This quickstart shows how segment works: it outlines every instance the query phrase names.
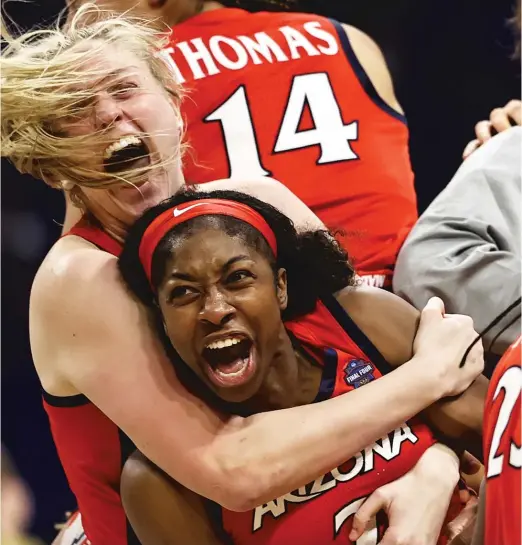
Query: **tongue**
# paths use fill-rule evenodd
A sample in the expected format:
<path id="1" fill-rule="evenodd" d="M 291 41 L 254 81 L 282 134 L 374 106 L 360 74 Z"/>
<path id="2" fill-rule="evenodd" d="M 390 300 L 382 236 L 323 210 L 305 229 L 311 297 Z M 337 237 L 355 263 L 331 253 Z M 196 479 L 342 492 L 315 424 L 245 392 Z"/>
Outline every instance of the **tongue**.
<path id="1" fill-rule="evenodd" d="M 224 363 L 220 363 L 215 366 L 215 370 L 220 374 L 225 375 L 237 373 L 240 371 L 248 364 L 249 358 L 238 358 L 230 362 Z"/>

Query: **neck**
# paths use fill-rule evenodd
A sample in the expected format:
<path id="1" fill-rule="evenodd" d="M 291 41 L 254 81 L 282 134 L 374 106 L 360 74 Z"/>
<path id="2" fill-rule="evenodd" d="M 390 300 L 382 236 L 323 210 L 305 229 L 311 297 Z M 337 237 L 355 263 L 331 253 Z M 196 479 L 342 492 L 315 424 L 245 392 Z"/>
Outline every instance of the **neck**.
<path id="1" fill-rule="evenodd" d="M 293 407 L 311 403 L 316 397 L 319 390 L 322 374 L 322 368 L 294 347 L 287 332 L 283 326 L 280 336 L 280 347 L 274 356 L 271 364 L 266 374 L 265 379 L 257 393 L 253 398 L 243 404 L 249 414 Z"/>
<path id="2" fill-rule="evenodd" d="M 128 230 L 128 225 L 111 217 L 110 217 L 108 221 L 102 221 L 103 216 L 99 218 L 94 215 L 100 224 L 103 230 L 118 242 L 123 243 Z M 84 216 L 83 212 L 72 203 L 67 193 L 65 193 L 65 201 L 66 205 L 65 210 L 65 217 L 61 233 L 63 235 L 69 232 Z"/>

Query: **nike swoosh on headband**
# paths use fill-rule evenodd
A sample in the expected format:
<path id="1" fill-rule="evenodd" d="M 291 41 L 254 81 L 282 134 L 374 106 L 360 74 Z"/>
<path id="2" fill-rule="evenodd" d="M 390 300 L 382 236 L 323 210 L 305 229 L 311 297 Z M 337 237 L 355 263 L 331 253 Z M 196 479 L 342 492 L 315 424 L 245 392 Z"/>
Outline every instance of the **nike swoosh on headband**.
<path id="1" fill-rule="evenodd" d="M 203 205 L 207 203 L 196 203 L 192 205 L 185 208 L 181 210 L 177 208 L 176 207 L 173 211 L 173 215 L 174 217 L 178 217 L 189 210 L 195 207 Z"/>

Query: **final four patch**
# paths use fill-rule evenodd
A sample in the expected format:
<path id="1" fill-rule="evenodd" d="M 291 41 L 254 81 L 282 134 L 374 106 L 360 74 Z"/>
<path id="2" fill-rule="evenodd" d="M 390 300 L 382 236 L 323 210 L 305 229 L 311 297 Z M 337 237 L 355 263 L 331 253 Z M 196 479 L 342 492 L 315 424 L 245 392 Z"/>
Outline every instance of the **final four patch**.
<path id="1" fill-rule="evenodd" d="M 374 368 L 370 362 L 360 359 L 351 359 L 346 365 L 344 370 L 345 376 L 345 381 L 347 385 L 357 388 L 375 379 L 373 372 Z"/>

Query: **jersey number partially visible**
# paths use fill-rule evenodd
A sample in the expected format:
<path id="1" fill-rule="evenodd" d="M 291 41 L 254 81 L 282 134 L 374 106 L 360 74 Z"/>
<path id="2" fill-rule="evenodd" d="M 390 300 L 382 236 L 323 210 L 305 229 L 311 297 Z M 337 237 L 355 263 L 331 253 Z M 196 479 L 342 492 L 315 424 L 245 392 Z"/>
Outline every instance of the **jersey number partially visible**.
<path id="1" fill-rule="evenodd" d="M 287 105 L 273 149 L 273 153 L 280 153 L 319 145 L 320 153 L 317 163 L 322 164 L 358 159 L 357 155 L 350 146 L 350 142 L 358 139 L 358 122 L 354 121 L 345 125 L 327 73 L 314 73 L 294 77 L 287 101 Z M 223 103 L 205 118 L 204 122 L 220 122 L 229 164 L 229 177 L 246 177 L 267 176 L 271 174 L 262 164 L 254 126 L 245 87 L 242 85 Z M 314 124 L 314 128 L 299 131 L 299 125 L 307 104 Z M 267 109 L 273 107 L 268 100 L 263 106 Z"/>
<path id="2" fill-rule="evenodd" d="M 504 454 L 498 453 L 502 437 L 508 425 L 512 413 L 517 401 L 520 403 L 520 397 L 522 386 L 522 369 L 519 367 L 509 367 L 499 381 L 493 399 L 496 400 L 502 389 L 505 392 L 500 409 L 492 438 L 491 446 L 488 459 L 488 465 L 487 478 L 498 476 L 502 471 L 504 460 Z M 522 457 L 521 446 L 517 446 L 514 442 L 511 442 L 509 452 L 509 465 L 516 468 L 520 468 L 522 464 Z"/>

